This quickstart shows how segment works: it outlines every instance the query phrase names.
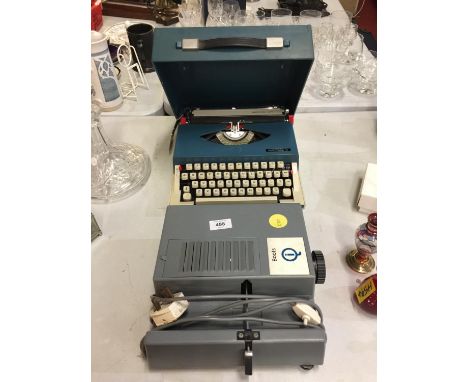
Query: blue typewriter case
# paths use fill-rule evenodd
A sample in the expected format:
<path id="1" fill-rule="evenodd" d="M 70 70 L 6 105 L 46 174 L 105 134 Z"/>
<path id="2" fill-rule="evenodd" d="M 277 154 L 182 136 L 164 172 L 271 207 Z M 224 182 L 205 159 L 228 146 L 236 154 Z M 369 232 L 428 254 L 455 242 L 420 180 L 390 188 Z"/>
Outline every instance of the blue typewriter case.
<path id="1" fill-rule="evenodd" d="M 290 162 L 298 162 L 297 148 L 291 122 L 314 59 L 311 27 L 296 26 L 215 27 L 187 28 L 157 28 L 154 32 L 153 63 L 175 115 L 181 121 L 174 151 L 174 165 L 196 162 L 223 162 L 234 157 L 247 161 L 284 160 Z M 217 132 L 230 130 L 237 131 L 252 131 L 257 135 L 249 144 L 225 144 L 216 138 Z"/>

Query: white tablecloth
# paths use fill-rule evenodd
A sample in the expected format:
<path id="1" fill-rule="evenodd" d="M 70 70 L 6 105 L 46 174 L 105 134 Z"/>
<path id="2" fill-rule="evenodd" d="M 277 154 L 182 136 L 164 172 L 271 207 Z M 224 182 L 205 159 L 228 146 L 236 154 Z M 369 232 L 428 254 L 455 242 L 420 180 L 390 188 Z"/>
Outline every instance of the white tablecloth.
<path id="1" fill-rule="evenodd" d="M 345 255 L 354 245 L 354 231 L 367 217 L 356 210 L 355 204 L 360 180 L 364 175 L 367 163 L 376 161 L 376 112 L 355 112 L 351 113 L 329 113 L 301 114 L 296 116 L 295 130 L 300 156 L 300 175 L 306 198 L 306 205 L 303 211 L 311 248 L 323 250 L 327 267 L 327 279 L 325 285 L 317 285 L 315 299 L 323 310 L 328 339 L 324 365 L 307 372 L 295 367 L 255 368 L 251 381 L 305 380 L 319 382 L 343 381 L 350 382 L 374 382 L 376 378 L 376 319 L 359 310 L 352 302 L 353 290 L 364 277 L 350 270 L 345 263 Z M 92 373 L 94 382 L 193 381 L 247 381 L 242 368 L 206 370 L 183 370 L 149 371 L 145 360 L 140 357 L 139 341 L 149 328 L 150 295 L 154 292 L 152 279 L 165 211 L 169 197 L 172 174 L 171 156 L 168 151 L 170 132 L 174 122 L 173 117 L 103 117 L 105 132 L 115 141 L 122 141 L 139 145 L 150 154 L 152 161 L 152 172 L 147 184 L 130 198 L 111 204 L 92 204 L 92 210 L 104 234 L 92 243 Z"/>

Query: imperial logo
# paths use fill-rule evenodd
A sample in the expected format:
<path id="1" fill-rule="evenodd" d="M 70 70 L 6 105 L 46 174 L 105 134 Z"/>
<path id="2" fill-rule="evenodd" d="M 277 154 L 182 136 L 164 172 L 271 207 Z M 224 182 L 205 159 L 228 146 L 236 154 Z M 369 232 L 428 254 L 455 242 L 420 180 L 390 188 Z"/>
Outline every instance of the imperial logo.
<path id="1" fill-rule="evenodd" d="M 292 248 L 285 248 L 281 253 L 282 258 L 287 261 L 292 262 L 296 260 L 301 254 L 300 250 L 299 252 L 295 250 Z"/>

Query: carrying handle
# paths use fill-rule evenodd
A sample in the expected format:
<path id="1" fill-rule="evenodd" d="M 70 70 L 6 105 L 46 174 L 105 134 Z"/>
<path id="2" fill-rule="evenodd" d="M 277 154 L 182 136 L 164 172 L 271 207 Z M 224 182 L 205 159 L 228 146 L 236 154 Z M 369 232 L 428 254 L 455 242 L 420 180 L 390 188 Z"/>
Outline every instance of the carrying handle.
<path id="1" fill-rule="evenodd" d="M 226 38 L 216 38 L 204 40 L 194 39 L 184 39 L 180 42 L 177 43 L 177 48 L 184 50 L 205 50 L 223 48 L 237 48 L 268 49 L 279 49 L 289 46 L 289 41 L 284 41 L 282 37 L 252 38 L 254 37 L 230 37 Z"/>

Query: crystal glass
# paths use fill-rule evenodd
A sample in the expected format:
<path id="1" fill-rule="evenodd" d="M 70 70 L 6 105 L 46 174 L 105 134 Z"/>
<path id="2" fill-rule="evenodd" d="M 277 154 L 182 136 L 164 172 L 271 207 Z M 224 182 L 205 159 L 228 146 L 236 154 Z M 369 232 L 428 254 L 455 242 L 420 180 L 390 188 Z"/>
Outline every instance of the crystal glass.
<path id="1" fill-rule="evenodd" d="M 352 64 L 358 61 L 363 52 L 364 40 L 364 38 L 362 34 L 357 33 L 356 37 L 353 40 L 347 50 L 345 56 L 345 63 Z"/>
<path id="2" fill-rule="evenodd" d="M 236 12 L 241 9 L 237 0 L 225 0 L 223 4 L 223 11 L 222 18 L 221 20 L 223 25 L 231 26 L 235 24 L 235 18 Z"/>
<path id="3" fill-rule="evenodd" d="M 351 42 L 357 37 L 358 31 L 358 25 L 354 23 L 350 23 L 348 27 L 346 28 L 344 32 L 344 36 L 343 36 L 347 41 Z"/>
<path id="4" fill-rule="evenodd" d="M 151 170 L 151 165 L 149 157 L 143 149 L 137 146 L 124 143 L 113 144 L 108 137 L 104 134 L 100 117 L 100 107 L 94 102 L 92 102 L 91 109 L 91 137 L 92 141 L 91 154 L 91 196 L 94 201 L 109 202 L 118 200 L 130 196 L 141 188 L 148 180 Z"/>
<path id="5" fill-rule="evenodd" d="M 357 33 L 357 25 L 351 23 L 345 26 L 341 26 L 333 24 L 333 33 L 331 37 L 336 44 L 337 49 L 340 54 L 342 59 L 344 59 L 345 54 L 352 42 L 355 38 Z"/>
<path id="6" fill-rule="evenodd" d="M 316 10 L 308 9 L 300 12 L 299 19 L 299 23 L 302 25 L 311 25 L 313 30 L 313 32 L 315 28 L 319 27 L 322 17 L 322 12 Z"/>
<path id="7" fill-rule="evenodd" d="M 315 34 L 314 43 L 319 49 L 323 45 L 327 43 L 332 42 L 336 45 L 342 42 L 343 38 L 346 28 L 338 26 L 328 21 L 323 20 L 320 24 L 316 29 Z"/>
<path id="8" fill-rule="evenodd" d="M 357 24 L 351 24 L 346 27 L 342 27 L 337 29 L 333 36 L 335 43 L 336 41 L 337 50 L 339 54 L 339 60 L 344 63 L 350 64 L 351 62 L 347 55 L 350 48 L 353 44 L 357 37 Z"/>
<path id="9" fill-rule="evenodd" d="M 367 51 L 358 56 L 351 80 L 348 86 L 349 90 L 354 94 L 365 96 L 375 96 L 377 93 L 377 60 L 372 51 Z"/>
<path id="10" fill-rule="evenodd" d="M 289 9 L 283 8 L 279 8 L 277 9 L 273 9 L 271 12 L 271 24 L 276 25 L 288 25 L 292 24 L 292 11 Z"/>
<path id="11" fill-rule="evenodd" d="M 329 99 L 335 98 L 343 94 L 342 90 L 351 81 L 352 77 L 356 72 L 355 66 L 363 50 L 363 37 L 358 32 L 358 26 L 350 21 L 350 12 L 338 11 L 335 14 L 335 21 L 330 17 L 324 18 L 320 23 L 313 31 L 313 40 L 316 59 L 313 65 L 312 74 L 312 78 L 319 84 L 314 92 L 322 98 Z"/>
<path id="12" fill-rule="evenodd" d="M 349 77 L 347 65 L 343 65 L 338 58 L 340 53 L 336 50 L 336 45 L 333 41 L 329 41 L 318 50 L 314 67 L 313 77 L 317 82 L 317 86 L 315 89 L 315 94 L 323 99 L 335 99 L 343 95 L 342 89 L 344 88 Z"/>
<path id="13" fill-rule="evenodd" d="M 223 11 L 223 0 L 208 0 L 208 8 L 209 16 L 211 17 L 215 24 L 219 23 L 221 19 Z"/>
<path id="14" fill-rule="evenodd" d="M 235 12 L 235 17 L 234 21 L 235 25 L 240 26 L 249 26 L 256 25 L 256 16 L 255 12 L 248 10 L 239 10 Z"/>
<path id="15" fill-rule="evenodd" d="M 182 0 L 182 3 L 178 7 L 180 16 L 179 20 L 182 26 L 187 27 L 202 26 L 202 5 L 200 0 Z"/>
<path id="16" fill-rule="evenodd" d="M 316 77 L 318 81 L 318 86 L 316 90 L 316 94 L 321 98 L 326 99 L 335 99 L 343 96 L 343 89 L 345 85 L 346 81 L 346 77 L 347 71 L 345 66 L 346 65 L 338 62 L 332 62 L 325 65 L 317 65 L 316 70 Z"/>
<path id="17" fill-rule="evenodd" d="M 333 24 L 340 27 L 344 27 L 348 26 L 351 22 L 353 16 L 351 12 L 343 10 L 332 11 L 329 17 L 332 24 Z"/>

